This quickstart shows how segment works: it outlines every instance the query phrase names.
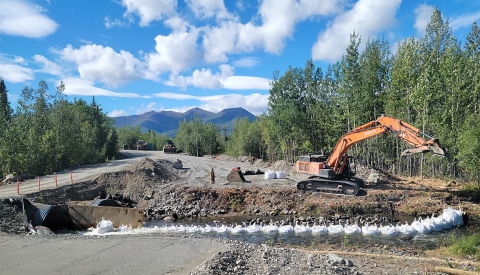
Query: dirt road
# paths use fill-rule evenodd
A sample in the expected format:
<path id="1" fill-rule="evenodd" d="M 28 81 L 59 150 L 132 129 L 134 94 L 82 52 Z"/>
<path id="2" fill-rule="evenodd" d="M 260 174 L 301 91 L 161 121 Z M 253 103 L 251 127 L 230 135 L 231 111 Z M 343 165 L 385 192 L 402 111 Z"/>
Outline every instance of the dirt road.
<path id="1" fill-rule="evenodd" d="M 209 172 L 213 167 L 216 175 L 216 182 L 219 186 L 227 184 L 226 177 L 233 167 L 241 167 L 243 171 L 244 169 L 255 170 L 259 168 L 264 169 L 264 167 L 246 162 L 237 161 L 219 160 L 213 158 L 209 158 L 189 156 L 182 154 L 165 154 L 161 151 L 146 151 L 124 150 L 120 152 L 126 157 L 124 159 L 103 163 L 78 167 L 61 171 L 56 173 L 58 186 L 71 184 L 71 176 L 74 182 L 80 182 L 92 180 L 102 174 L 120 171 L 144 158 L 149 158 L 153 160 L 164 159 L 174 162 L 179 159 L 183 162 L 185 175 L 177 182 L 171 184 L 187 184 L 190 186 L 200 186 L 209 184 Z M 30 194 L 38 191 L 38 178 L 27 180 L 20 183 L 20 195 Z M 17 184 L 13 183 L 0 186 L 0 199 L 18 196 L 17 191 Z M 40 176 L 40 189 L 45 190 L 55 188 L 55 177 L 52 173 L 51 175 Z M 285 184 L 290 185 L 294 182 L 286 180 L 278 182 L 263 180 L 263 175 L 255 175 L 246 178 L 257 183 L 266 183 L 272 185 Z M 229 185 L 233 187 L 237 187 L 234 183 Z"/>
<path id="2" fill-rule="evenodd" d="M 79 182 L 93 179 L 99 175 L 104 173 L 120 171 L 126 167 L 135 163 L 144 157 L 146 157 L 154 159 L 163 154 L 163 152 L 157 151 L 122 151 L 122 154 L 126 157 L 123 159 L 99 164 L 76 167 L 62 171 L 56 173 L 57 177 L 58 186 L 71 184 L 70 172 L 72 172 L 72 177 L 74 182 Z M 38 178 L 30 180 L 27 180 L 20 183 L 20 195 L 38 192 Z M 13 183 L 0 186 L 0 198 L 4 198 L 17 196 L 17 184 Z M 42 190 L 55 188 L 55 179 L 53 174 L 40 177 L 40 186 Z"/>

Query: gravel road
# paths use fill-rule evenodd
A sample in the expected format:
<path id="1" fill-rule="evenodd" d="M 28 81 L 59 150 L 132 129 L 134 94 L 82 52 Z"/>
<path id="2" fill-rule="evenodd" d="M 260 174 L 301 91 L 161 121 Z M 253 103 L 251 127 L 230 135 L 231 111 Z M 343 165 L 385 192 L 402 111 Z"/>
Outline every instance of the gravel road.
<path id="1" fill-rule="evenodd" d="M 242 183 L 238 184 L 227 183 L 226 178 L 231 169 L 235 167 L 241 167 L 242 171 L 249 170 L 264 169 L 263 167 L 246 162 L 226 160 L 218 160 L 214 158 L 189 156 L 182 154 L 165 154 L 161 151 L 149 151 L 123 150 L 124 159 L 99 164 L 76 167 L 56 173 L 58 186 L 71 184 L 70 171 L 74 182 L 80 182 L 92 180 L 104 173 L 108 173 L 120 171 L 144 158 L 149 158 L 153 160 L 164 159 L 174 162 L 179 159 L 183 162 L 185 174 L 182 178 L 171 184 L 187 184 L 190 186 L 203 186 L 209 184 L 209 173 L 211 168 L 214 168 L 216 176 L 216 183 L 220 186 L 227 184 L 232 187 L 241 186 L 246 186 Z M 295 182 L 290 180 L 274 181 L 265 181 L 262 175 L 253 175 L 246 178 L 256 184 L 267 184 L 271 187 L 281 185 L 286 185 L 293 186 Z M 27 180 L 20 183 L 20 195 L 30 194 L 38 191 L 38 178 Z M 0 199 L 14 197 L 18 196 L 17 191 L 17 185 L 13 183 L 0 186 Z M 55 188 L 55 178 L 52 173 L 51 175 L 40 176 L 40 186 L 41 190 Z"/>
<path id="2" fill-rule="evenodd" d="M 74 182 L 78 182 L 91 180 L 104 173 L 120 171 L 126 167 L 135 163 L 145 157 L 153 159 L 157 159 L 164 155 L 162 151 L 147 151 L 125 150 L 120 152 L 126 157 L 124 159 L 98 164 L 75 167 L 62 171 L 56 172 L 58 185 L 59 186 L 71 184 L 70 172 L 72 172 L 72 177 Z M 20 182 L 20 195 L 32 193 L 38 191 L 38 178 L 24 181 Z M 0 187 L 0 199 L 17 196 L 17 185 L 13 183 L 1 186 Z M 40 177 L 41 190 L 55 188 L 55 179 L 53 174 Z"/>

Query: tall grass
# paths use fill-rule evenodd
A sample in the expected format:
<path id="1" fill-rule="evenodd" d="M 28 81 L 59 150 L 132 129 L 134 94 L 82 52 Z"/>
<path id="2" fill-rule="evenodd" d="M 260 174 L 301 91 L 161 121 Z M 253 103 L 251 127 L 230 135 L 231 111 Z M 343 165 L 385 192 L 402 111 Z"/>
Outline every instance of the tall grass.
<path id="1" fill-rule="evenodd" d="M 459 256 L 471 256 L 480 261 L 480 232 L 476 232 L 470 235 L 466 235 L 459 237 L 452 241 L 451 245 L 448 248 L 449 253 Z"/>

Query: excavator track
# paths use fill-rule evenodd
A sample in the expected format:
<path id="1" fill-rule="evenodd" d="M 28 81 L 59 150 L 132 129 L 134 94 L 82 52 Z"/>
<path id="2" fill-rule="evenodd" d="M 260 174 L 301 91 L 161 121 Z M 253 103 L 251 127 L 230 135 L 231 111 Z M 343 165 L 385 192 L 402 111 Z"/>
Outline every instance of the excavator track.
<path id="1" fill-rule="evenodd" d="M 311 177 L 308 179 L 297 182 L 297 189 L 305 191 L 314 191 L 324 193 L 340 195 L 347 196 L 355 196 L 359 190 L 359 186 L 354 182 L 346 180 L 326 179 L 318 177 Z"/>

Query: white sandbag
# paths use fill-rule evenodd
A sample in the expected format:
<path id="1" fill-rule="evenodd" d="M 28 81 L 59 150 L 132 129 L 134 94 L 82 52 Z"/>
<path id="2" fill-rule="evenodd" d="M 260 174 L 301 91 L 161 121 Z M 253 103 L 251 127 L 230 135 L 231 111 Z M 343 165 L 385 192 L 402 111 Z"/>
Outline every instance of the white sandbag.
<path id="1" fill-rule="evenodd" d="M 267 180 L 271 179 L 275 179 L 276 174 L 275 171 L 266 171 L 264 175 L 266 175 L 263 177 Z"/>
<path id="2" fill-rule="evenodd" d="M 276 171 L 276 178 L 279 179 L 285 179 L 287 175 L 288 174 L 284 171 Z"/>

